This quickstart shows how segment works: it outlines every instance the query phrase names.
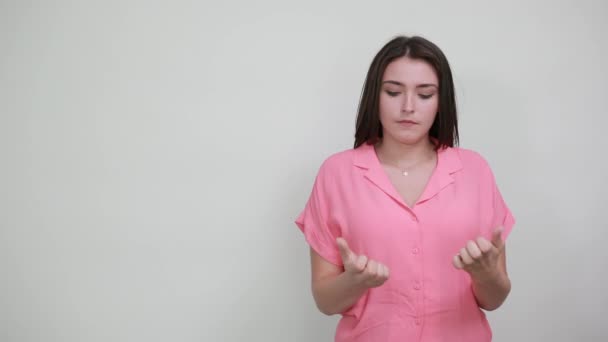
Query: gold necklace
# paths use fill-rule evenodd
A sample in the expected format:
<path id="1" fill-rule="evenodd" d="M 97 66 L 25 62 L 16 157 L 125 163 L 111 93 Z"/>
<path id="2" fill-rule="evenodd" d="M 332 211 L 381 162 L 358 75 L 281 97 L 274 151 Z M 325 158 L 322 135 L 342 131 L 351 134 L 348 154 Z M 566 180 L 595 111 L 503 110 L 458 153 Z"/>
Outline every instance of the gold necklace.
<path id="1" fill-rule="evenodd" d="M 405 169 L 401 169 L 400 167 L 400 170 L 403 176 L 408 176 L 409 174 L 408 170 L 414 168 L 412 167 L 416 165 L 416 164 L 413 165 Z"/>
<path id="2" fill-rule="evenodd" d="M 410 173 L 412 168 L 425 161 L 429 159 L 427 158 L 422 158 L 422 159 L 414 163 L 406 168 L 403 168 L 393 164 L 392 166 L 398 169 L 403 176 L 408 176 Z M 390 165 L 392 164 L 384 163 L 386 165 Z"/>
<path id="3" fill-rule="evenodd" d="M 419 164 L 427 160 L 428 159 L 424 158 L 411 165 L 406 168 L 404 168 L 397 166 L 403 176 L 408 176 L 413 168 Z"/>

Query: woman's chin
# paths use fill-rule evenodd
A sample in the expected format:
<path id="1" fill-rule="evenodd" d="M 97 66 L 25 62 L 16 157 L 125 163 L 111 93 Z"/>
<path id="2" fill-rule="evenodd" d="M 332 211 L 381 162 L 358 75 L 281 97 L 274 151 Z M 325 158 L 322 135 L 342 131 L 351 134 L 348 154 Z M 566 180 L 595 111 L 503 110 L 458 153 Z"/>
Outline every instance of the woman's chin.
<path id="1" fill-rule="evenodd" d="M 416 145 L 424 142 L 428 140 L 428 138 L 426 135 L 414 134 L 401 134 L 396 136 L 392 136 L 394 141 L 400 144 L 407 145 Z"/>

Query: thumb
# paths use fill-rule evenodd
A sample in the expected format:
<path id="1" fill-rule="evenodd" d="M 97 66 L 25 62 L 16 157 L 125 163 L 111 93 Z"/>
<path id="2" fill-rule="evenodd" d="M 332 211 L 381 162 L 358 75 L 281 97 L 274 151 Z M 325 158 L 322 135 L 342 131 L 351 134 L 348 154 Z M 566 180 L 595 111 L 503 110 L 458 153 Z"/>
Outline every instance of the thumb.
<path id="1" fill-rule="evenodd" d="M 504 227 L 500 226 L 494 230 L 492 237 L 492 243 L 495 247 L 499 249 L 503 247 L 504 245 L 504 241 L 502 238 L 502 234 L 504 231 Z"/>
<path id="2" fill-rule="evenodd" d="M 351 263 L 355 256 L 353 252 L 350 249 L 346 240 L 340 237 L 336 239 L 336 240 L 341 256 L 342 260 L 344 264 Z"/>

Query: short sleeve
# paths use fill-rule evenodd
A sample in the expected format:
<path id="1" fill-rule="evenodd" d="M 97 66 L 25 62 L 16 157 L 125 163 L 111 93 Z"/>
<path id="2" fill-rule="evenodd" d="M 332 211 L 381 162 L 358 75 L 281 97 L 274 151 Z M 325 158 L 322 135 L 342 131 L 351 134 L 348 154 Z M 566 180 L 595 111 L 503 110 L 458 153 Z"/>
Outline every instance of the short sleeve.
<path id="1" fill-rule="evenodd" d="M 337 246 L 336 239 L 339 235 L 339 230 L 329 222 L 329 214 L 331 210 L 330 191 L 327 174 L 329 171 L 327 165 L 324 163 L 316 177 L 314 184 L 307 203 L 295 222 L 304 235 L 307 242 L 317 253 L 330 263 L 341 266 L 342 262 L 339 251 Z"/>
<path id="2" fill-rule="evenodd" d="M 515 219 L 512 213 L 506 204 L 496 184 L 494 187 L 494 227 L 500 226 L 504 226 L 504 231 L 502 236 L 505 241 L 510 233 L 515 223 Z"/>
<path id="3" fill-rule="evenodd" d="M 494 229 L 500 226 L 504 227 L 502 237 L 505 241 L 511 232 L 515 223 L 515 219 L 510 209 L 504 200 L 493 173 L 489 166 L 487 166 L 489 177 L 488 181 L 491 188 L 492 204 L 492 226 L 489 228 Z"/>

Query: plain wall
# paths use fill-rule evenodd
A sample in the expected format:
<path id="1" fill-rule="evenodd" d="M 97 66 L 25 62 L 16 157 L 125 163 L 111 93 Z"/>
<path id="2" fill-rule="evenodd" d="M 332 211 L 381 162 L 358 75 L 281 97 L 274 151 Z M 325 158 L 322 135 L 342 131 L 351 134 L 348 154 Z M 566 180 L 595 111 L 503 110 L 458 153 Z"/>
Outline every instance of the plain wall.
<path id="1" fill-rule="evenodd" d="M 276 1 L 205 2 L 197 1 L 0 1 L 0 342 L 166 341 L 331 341 L 338 317 L 318 313 L 311 296 L 308 247 L 293 221 L 304 206 L 320 163 L 331 154 L 352 147 L 357 104 L 367 69 L 377 50 L 396 34 L 423 35 L 441 47 L 452 65 L 457 90 L 462 146 L 478 151 L 490 162 L 504 197 L 518 221 L 508 242 L 508 266 L 514 288 L 504 306 L 488 315 L 497 341 L 603 341 L 607 339 L 608 226 L 606 219 L 608 90 L 608 3 L 600 1 Z"/>

